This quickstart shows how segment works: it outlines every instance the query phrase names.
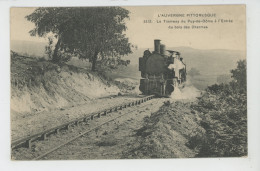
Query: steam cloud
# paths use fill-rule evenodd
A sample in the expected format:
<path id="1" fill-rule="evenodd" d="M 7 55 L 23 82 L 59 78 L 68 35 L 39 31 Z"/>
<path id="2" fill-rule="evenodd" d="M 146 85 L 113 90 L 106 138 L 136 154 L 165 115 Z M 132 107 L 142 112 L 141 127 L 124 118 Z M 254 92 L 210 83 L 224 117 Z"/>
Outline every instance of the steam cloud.
<path id="1" fill-rule="evenodd" d="M 187 82 L 183 84 L 184 86 L 184 88 L 179 88 L 178 86 L 174 87 L 174 90 L 170 97 L 172 101 L 183 100 L 193 100 L 197 98 L 195 97 L 199 97 L 201 92 L 197 89 L 187 80 Z"/>

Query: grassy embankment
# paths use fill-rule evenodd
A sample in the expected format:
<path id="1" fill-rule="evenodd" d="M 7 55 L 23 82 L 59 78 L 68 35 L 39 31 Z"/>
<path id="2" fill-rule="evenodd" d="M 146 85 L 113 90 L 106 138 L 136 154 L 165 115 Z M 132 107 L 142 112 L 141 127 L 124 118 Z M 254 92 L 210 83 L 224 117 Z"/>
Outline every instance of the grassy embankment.
<path id="1" fill-rule="evenodd" d="M 69 106 L 76 104 L 83 103 L 91 99 L 117 94 L 120 91 L 118 87 L 98 73 L 92 72 L 86 69 L 66 64 L 60 65 L 54 64 L 41 58 L 26 57 L 12 54 L 11 57 L 11 111 L 14 113 L 36 112 Z"/>

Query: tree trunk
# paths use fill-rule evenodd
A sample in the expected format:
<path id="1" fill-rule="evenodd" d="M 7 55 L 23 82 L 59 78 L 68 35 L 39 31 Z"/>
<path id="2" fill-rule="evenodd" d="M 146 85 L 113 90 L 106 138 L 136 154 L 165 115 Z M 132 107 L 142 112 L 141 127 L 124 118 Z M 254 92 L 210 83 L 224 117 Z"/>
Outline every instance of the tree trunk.
<path id="1" fill-rule="evenodd" d="M 92 71 L 95 71 L 96 69 L 96 64 L 98 52 L 96 51 L 93 57 L 92 64 Z"/>
<path id="2" fill-rule="evenodd" d="M 60 62 L 60 60 L 58 56 L 58 50 L 60 46 L 61 41 L 59 38 L 57 43 L 56 43 L 53 55 L 52 61 L 56 63 Z"/>

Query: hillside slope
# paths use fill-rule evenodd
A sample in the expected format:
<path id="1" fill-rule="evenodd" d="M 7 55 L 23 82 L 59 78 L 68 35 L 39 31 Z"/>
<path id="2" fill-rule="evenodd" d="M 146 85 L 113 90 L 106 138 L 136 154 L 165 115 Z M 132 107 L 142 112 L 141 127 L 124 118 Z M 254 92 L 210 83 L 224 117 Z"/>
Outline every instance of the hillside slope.
<path id="1" fill-rule="evenodd" d="M 62 66 L 55 65 L 47 61 L 33 58 L 27 58 L 19 56 L 11 56 L 11 109 L 12 113 L 36 112 L 53 109 L 75 104 L 82 103 L 91 99 L 117 94 L 120 91 L 118 87 L 112 84 L 96 73 L 93 73 L 88 70 L 65 64 Z"/>

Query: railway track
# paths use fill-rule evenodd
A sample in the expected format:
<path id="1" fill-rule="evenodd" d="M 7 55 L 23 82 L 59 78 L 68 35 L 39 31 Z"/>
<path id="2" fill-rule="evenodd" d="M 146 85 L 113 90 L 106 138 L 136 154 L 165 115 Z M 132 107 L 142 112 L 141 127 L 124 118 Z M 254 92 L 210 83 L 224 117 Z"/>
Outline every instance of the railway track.
<path id="1" fill-rule="evenodd" d="M 33 135 L 16 140 L 11 143 L 11 146 L 12 150 L 16 150 L 20 148 L 31 149 L 36 146 L 35 143 L 38 144 L 39 142 L 43 142 L 53 135 L 59 135 L 61 131 L 65 132 L 70 130 L 73 126 L 73 128 L 77 128 L 82 123 L 87 123 L 90 121 L 92 121 L 105 116 L 110 113 L 115 112 L 119 110 L 123 110 L 125 108 L 130 108 L 128 107 L 139 105 L 154 98 L 154 96 L 147 96 L 140 99 L 125 103 L 117 105 L 114 106 L 97 112 L 88 114 L 82 117 L 66 123 L 58 126 Z M 106 124 L 118 118 L 128 114 L 137 110 L 139 109 L 135 109 L 135 110 L 130 111 L 122 115 L 117 116 L 111 119 L 107 120 L 100 124 L 91 128 L 88 128 L 83 132 L 61 143 L 53 148 L 49 149 L 41 154 L 39 155 L 34 156 L 29 160 L 37 160 L 41 159 L 47 155 L 68 144 L 73 141 Z"/>

